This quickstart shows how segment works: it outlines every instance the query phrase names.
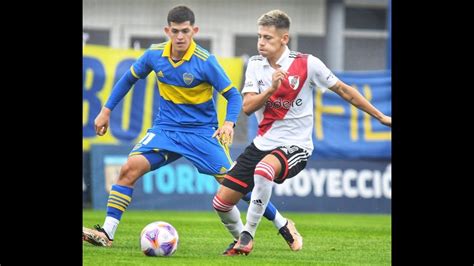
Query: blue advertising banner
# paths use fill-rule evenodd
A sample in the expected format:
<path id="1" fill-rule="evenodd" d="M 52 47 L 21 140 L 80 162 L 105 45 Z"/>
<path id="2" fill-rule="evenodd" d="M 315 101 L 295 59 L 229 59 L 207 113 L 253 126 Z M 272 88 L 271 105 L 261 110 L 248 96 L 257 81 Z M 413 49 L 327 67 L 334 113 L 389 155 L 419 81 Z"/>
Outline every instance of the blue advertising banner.
<path id="1" fill-rule="evenodd" d="M 333 92 L 329 90 L 323 94 L 319 90 L 314 93 L 314 120 L 313 141 L 315 148 L 313 152 L 313 159 L 391 159 L 391 129 L 382 125 L 375 119 L 348 103 Z M 346 72 L 340 73 L 336 73 L 340 80 L 355 88 L 377 108 L 386 115 L 391 115 L 391 71 L 377 71 L 375 72 L 352 73 Z M 249 117 L 248 136 L 249 143 L 256 135 L 258 125 L 254 114 Z"/>
<path id="2" fill-rule="evenodd" d="M 368 213 L 391 213 L 391 162 L 386 160 L 355 161 L 339 160 L 309 160 L 306 168 L 301 173 L 279 185 L 274 186 L 272 201 L 281 211 Z M 212 176 L 200 174 L 188 160 L 180 159 L 170 164 L 145 175 L 137 182 L 129 209 L 197 210 L 207 210 L 212 211 L 212 199 L 219 185 Z M 92 208 L 97 209 L 105 209 L 111 185 L 116 182 L 121 165 L 126 161 L 131 146 L 101 146 L 92 145 L 91 149 L 92 179 L 91 185 L 92 197 Z M 242 152 L 244 147 L 232 147 L 230 157 L 235 158 Z M 246 210 L 247 204 L 239 203 L 240 210 Z"/>

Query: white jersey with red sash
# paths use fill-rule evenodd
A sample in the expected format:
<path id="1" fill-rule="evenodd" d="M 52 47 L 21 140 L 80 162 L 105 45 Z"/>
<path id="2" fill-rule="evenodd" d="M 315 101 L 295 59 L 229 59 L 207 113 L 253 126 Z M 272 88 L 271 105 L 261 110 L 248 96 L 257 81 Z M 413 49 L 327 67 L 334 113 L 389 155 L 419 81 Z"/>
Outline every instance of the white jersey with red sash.
<path id="1" fill-rule="evenodd" d="M 284 70 L 288 71 L 288 76 L 274 94 L 269 98 L 264 106 L 255 112 L 258 123 L 258 130 L 257 135 L 253 141 L 256 147 L 261 150 L 270 150 L 280 146 L 295 145 L 299 146 L 307 150 L 311 154 L 313 150 L 312 134 L 314 121 L 313 114 L 313 90 L 319 88 L 323 92 L 328 88 L 332 87 L 339 79 L 325 66 L 323 62 L 314 56 L 291 51 L 286 47 L 285 51 L 276 63 Z M 269 64 L 266 58 L 259 55 L 250 58 L 247 68 L 245 84 L 241 94 L 251 92 L 259 93 L 271 87 L 272 79 L 272 74 L 276 71 Z"/>

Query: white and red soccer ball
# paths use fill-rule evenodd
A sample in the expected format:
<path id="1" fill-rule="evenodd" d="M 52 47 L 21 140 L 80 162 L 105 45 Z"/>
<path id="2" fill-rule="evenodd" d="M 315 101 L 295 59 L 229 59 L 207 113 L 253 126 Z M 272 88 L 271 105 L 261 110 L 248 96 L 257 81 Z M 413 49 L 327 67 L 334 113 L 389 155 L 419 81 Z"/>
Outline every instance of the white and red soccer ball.
<path id="1" fill-rule="evenodd" d="M 172 225 L 166 222 L 161 221 L 157 221 L 147 225 L 141 232 L 140 237 L 140 243 L 141 249 L 144 254 L 148 256 L 170 256 L 174 254 L 178 248 L 179 240 L 178 232 L 176 230 Z"/>

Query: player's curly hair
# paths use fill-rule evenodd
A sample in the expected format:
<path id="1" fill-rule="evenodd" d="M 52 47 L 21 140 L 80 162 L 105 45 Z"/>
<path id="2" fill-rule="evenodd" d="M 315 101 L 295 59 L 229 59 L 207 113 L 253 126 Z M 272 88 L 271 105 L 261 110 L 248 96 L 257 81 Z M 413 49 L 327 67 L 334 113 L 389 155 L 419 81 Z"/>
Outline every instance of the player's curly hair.
<path id="1" fill-rule="evenodd" d="M 178 23 L 182 23 L 188 21 L 189 21 L 191 25 L 194 25 L 195 19 L 194 13 L 193 12 L 189 7 L 182 5 L 181 6 L 177 6 L 171 9 L 168 14 L 167 19 L 168 24 L 169 26 L 171 22 Z"/>
<path id="2" fill-rule="evenodd" d="M 290 17 L 284 12 L 280 10 L 276 9 L 278 10 L 273 10 L 266 13 L 261 16 L 258 20 L 258 25 L 261 26 L 274 26 L 278 29 L 289 29 L 291 21 Z"/>

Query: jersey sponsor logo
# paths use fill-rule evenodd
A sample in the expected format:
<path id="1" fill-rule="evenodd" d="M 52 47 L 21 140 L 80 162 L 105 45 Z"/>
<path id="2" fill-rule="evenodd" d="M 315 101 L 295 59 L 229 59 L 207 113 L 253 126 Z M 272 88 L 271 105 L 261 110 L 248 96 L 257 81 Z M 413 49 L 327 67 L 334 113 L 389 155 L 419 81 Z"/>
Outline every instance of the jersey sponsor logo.
<path id="1" fill-rule="evenodd" d="M 266 108 L 283 109 L 289 109 L 292 107 L 296 106 L 300 106 L 303 104 L 303 100 L 299 98 L 295 100 L 291 100 L 283 99 L 280 97 L 275 100 L 276 101 L 271 101 L 269 98 L 266 103 Z"/>
<path id="2" fill-rule="evenodd" d="M 290 87 L 294 90 L 296 90 L 299 86 L 299 76 L 295 75 L 296 76 L 289 76 L 288 78 Z"/>
<path id="3" fill-rule="evenodd" d="M 183 74 L 183 79 L 186 84 L 189 85 L 193 82 L 194 76 L 191 74 L 186 72 L 186 73 Z"/>

